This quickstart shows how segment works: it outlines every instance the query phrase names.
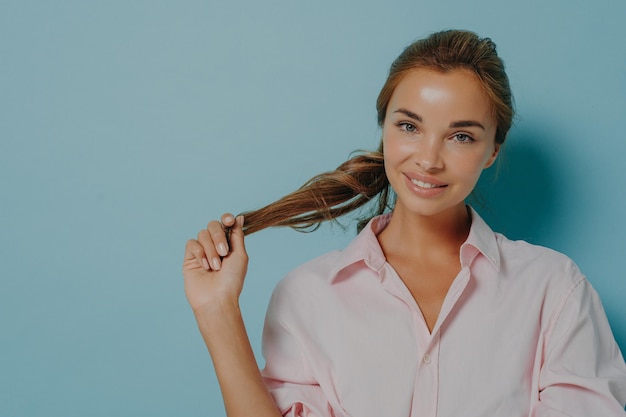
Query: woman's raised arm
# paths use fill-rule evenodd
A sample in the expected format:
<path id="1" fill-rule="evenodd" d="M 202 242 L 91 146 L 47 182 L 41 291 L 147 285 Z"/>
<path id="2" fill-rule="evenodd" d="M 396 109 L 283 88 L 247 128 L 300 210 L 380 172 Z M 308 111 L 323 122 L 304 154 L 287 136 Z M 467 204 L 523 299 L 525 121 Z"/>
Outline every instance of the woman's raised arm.
<path id="1" fill-rule="evenodd" d="M 222 222 L 213 221 L 208 224 L 207 228 L 199 232 L 197 239 L 187 241 L 183 266 L 186 295 L 197 321 L 201 333 L 211 356 L 222 392 L 226 412 L 229 417 L 244 417 L 255 416 L 279 417 L 280 413 L 266 388 L 257 364 L 247 335 L 239 306 L 239 298 L 247 270 L 248 258 L 244 244 L 243 217 L 234 218 L 231 214 L 222 215 Z M 229 240 L 226 235 L 225 227 L 231 227 Z"/>

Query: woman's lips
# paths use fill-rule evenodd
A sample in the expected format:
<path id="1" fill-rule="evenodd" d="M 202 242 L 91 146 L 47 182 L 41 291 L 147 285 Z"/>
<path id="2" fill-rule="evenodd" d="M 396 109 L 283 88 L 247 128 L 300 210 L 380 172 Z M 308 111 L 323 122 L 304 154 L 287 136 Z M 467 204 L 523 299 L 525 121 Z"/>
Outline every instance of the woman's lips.
<path id="1" fill-rule="evenodd" d="M 415 174 L 405 174 L 405 180 L 409 189 L 415 194 L 421 197 L 435 197 L 443 193 L 448 185 L 431 177 Z"/>

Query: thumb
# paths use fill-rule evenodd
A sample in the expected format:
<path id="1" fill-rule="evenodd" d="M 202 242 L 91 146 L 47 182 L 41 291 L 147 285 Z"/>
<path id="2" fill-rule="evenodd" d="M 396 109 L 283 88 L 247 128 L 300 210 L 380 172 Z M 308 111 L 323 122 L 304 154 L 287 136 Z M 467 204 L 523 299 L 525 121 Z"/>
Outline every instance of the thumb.
<path id="1" fill-rule="evenodd" d="M 243 233 L 244 217 L 239 215 L 230 231 L 230 244 L 232 252 L 238 252 L 242 251 L 245 255 L 246 252 L 244 240 L 244 231 Z"/>

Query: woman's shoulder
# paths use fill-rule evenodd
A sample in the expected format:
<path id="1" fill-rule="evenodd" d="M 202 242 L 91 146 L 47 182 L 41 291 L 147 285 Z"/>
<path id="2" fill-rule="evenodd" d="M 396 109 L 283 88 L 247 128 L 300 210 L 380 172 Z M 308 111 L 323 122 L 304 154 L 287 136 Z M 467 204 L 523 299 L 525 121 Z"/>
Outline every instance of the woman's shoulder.
<path id="1" fill-rule="evenodd" d="M 331 291 L 336 278 L 346 269 L 350 270 L 350 276 L 355 276 L 357 271 L 364 269 L 362 268 L 350 269 L 351 265 L 365 265 L 375 270 L 380 269 L 385 260 L 384 255 L 374 232 L 367 228 L 362 231 L 343 249 L 330 251 L 314 258 L 300 265 L 289 272 L 278 284 L 278 290 L 305 291 L 312 291 L 325 289 Z"/>
<path id="2" fill-rule="evenodd" d="M 336 264 L 342 253 L 340 250 L 335 250 L 316 257 L 299 265 L 286 274 L 278 283 L 275 291 L 300 292 L 305 292 L 329 285 L 329 282 L 332 277 Z"/>
<path id="3" fill-rule="evenodd" d="M 476 211 L 472 209 L 472 228 L 467 242 L 481 251 L 496 269 L 499 276 L 518 282 L 521 280 L 530 281 L 555 283 L 560 282 L 564 285 L 580 282 L 583 276 L 571 258 L 565 254 L 551 248 L 526 241 L 510 239 L 502 233 L 494 232 Z"/>
<path id="4" fill-rule="evenodd" d="M 498 244 L 500 255 L 501 266 L 505 272 L 511 272 L 528 277 L 536 277 L 543 280 L 548 279 L 553 284 L 561 284 L 567 286 L 579 284 L 585 277 L 576 264 L 569 256 L 556 250 L 541 245 L 530 243 L 524 240 L 512 240 L 499 233 L 495 233 L 496 240 Z"/>
<path id="5" fill-rule="evenodd" d="M 333 269 L 341 255 L 342 251 L 332 251 L 317 257 L 298 266 L 286 274 L 277 284 L 273 290 L 267 313 L 267 320 L 278 320 L 284 325 L 288 322 L 299 328 L 313 325 L 310 320 L 313 312 L 315 317 L 326 314 L 335 296 L 332 284 Z"/>
<path id="6" fill-rule="evenodd" d="M 538 244 L 531 243 L 525 240 L 520 239 L 516 240 L 509 238 L 502 233 L 494 232 L 496 240 L 501 251 L 505 254 L 518 253 L 522 256 L 532 258 L 549 258 L 553 260 L 566 262 L 571 260 L 568 256 L 554 249 Z"/>

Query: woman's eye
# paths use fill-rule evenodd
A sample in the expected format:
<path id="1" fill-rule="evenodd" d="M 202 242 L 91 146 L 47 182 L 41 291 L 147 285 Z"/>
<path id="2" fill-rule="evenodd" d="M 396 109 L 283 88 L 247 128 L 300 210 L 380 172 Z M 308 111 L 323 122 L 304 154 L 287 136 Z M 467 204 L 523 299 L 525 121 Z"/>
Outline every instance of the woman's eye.
<path id="1" fill-rule="evenodd" d="M 402 122 L 397 125 L 403 130 L 407 132 L 414 132 L 417 130 L 415 125 L 406 122 Z"/>
<path id="2" fill-rule="evenodd" d="M 458 142 L 465 143 L 473 142 L 474 140 L 472 137 L 466 134 L 460 133 L 454 135 L 454 139 Z"/>

